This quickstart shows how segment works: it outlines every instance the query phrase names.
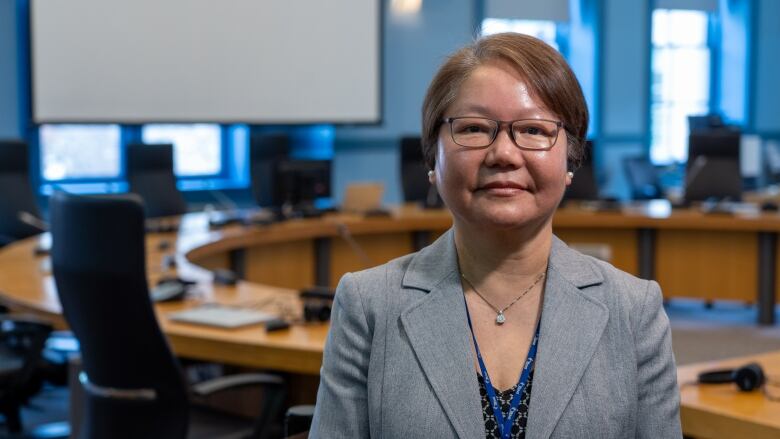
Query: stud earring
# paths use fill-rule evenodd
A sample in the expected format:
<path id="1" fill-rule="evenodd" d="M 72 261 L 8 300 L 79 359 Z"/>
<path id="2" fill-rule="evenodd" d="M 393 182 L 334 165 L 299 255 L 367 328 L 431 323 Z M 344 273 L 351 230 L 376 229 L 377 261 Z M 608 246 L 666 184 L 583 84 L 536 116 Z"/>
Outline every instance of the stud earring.
<path id="1" fill-rule="evenodd" d="M 574 175 L 574 172 L 570 171 L 568 171 L 567 174 L 568 178 L 572 179 Z"/>
<path id="2" fill-rule="evenodd" d="M 434 177 L 434 172 L 433 170 L 429 170 L 427 173 L 428 178 L 431 179 Z"/>

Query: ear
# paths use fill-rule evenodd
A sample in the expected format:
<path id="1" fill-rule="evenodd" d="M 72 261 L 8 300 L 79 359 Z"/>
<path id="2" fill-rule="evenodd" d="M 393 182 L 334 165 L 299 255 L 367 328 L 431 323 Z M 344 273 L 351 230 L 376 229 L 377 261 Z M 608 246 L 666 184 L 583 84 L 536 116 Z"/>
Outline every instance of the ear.
<path id="1" fill-rule="evenodd" d="M 565 179 L 565 185 L 568 186 L 571 184 L 574 176 L 574 172 L 570 171 L 569 170 L 566 174 Z"/>
<path id="2" fill-rule="evenodd" d="M 427 174 L 428 175 L 428 179 L 431 185 L 435 185 L 436 183 L 436 178 L 435 171 L 431 170 L 429 170 Z"/>

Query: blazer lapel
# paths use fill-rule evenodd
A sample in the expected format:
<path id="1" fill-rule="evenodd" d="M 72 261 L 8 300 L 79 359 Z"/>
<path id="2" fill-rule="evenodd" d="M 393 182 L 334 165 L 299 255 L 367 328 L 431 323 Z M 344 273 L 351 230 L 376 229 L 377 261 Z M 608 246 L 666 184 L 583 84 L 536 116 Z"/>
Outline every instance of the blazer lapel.
<path id="1" fill-rule="evenodd" d="M 533 387 L 528 422 L 528 438 L 549 438 L 574 392 L 596 348 L 607 323 L 609 312 L 606 306 L 585 294 L 579 288 L 602 283 L 601 274 L 595 270 L 591 261 L 570 249 L 555 237 L 550 259 L 541 319 L 540 339 L 533 381 Z"/>
<path id="2" fill-rule="evenodd" d="M 401 313 L 401 322 L 423 371 L 442 407 L 458 435 L 462 439 L 484 437 L 484 427 L 476 374 L 470 354 L 470 341 L 463 296 L 458 270 L 452 231 L 448 231 L 441 238 L 418 254 L 411 263 L 404 277 L 404 286 L 430 292 L 423 298 Z"/>

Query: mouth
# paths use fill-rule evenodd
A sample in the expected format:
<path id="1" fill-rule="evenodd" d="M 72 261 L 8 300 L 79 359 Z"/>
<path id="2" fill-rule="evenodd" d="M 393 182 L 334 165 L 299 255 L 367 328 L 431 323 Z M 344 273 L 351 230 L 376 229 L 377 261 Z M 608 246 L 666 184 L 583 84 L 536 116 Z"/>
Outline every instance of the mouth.
<path id="1" fill-rule="evenodd" d="M 524 185 L 515 182 L 507 181 L 498 181 L 496 182 L 491 182 L 478 186 L 477 190 L 494 195 L 505 196 L 511 196 L 519 193 L 528 191 L 528 188 Z"/>
<path id="2" fill-rule="evenodd" d="M 527 187 L 518 183 L 509 181 L 498 181 L 496 182 L 490 182 L 479 186 L 478 189 L 482 190 L 501 189 L 510 189 L 527 190 Z"/>

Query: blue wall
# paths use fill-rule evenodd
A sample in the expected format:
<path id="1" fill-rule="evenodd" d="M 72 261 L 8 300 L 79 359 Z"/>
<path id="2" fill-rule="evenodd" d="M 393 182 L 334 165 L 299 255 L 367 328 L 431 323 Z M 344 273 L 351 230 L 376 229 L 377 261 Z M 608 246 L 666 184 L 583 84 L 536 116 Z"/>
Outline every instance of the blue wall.
<path id="1" fill-rule="evenodd" d="M 780 0 L 757 0 L 757 12 L 754 19 L 755 27 L 755 45 L 754 49 L 755 59 L 752 64 L 755 66 L 752 113 L 753 117 L 753 126 L 758 133 L 776 138 L 780 136 L 780 26 L 777 22 L 780 18 Z"/>
<path id="2" fill-rule="evenodd" d="M 0 138 L 21 137 L 20 97 L 20 82 L 18 76 L 18 62 L 16 4 L 16 0 L 0 0 Z"/>

